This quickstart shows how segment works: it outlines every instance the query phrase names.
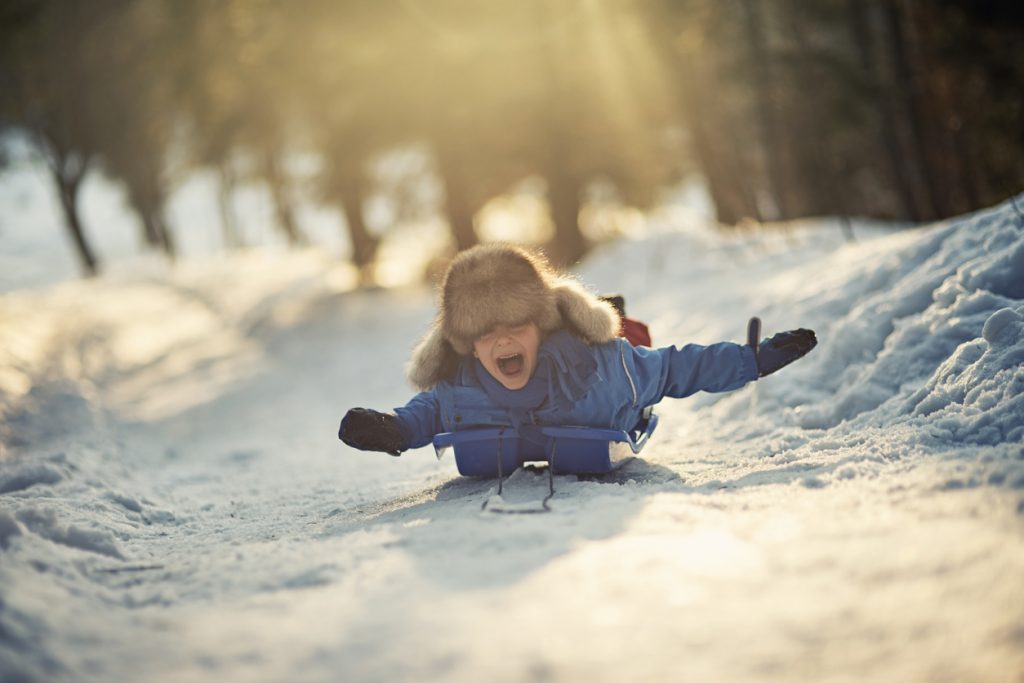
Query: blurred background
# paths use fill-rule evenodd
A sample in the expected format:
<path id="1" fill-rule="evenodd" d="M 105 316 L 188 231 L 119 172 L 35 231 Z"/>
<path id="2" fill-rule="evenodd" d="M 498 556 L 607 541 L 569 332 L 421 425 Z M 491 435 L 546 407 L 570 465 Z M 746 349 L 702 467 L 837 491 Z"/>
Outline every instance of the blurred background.
<path id="1" fill-rule="evenodd" d="M 412 241 L 426 257 L 413 277 L 428 277 L 444 258 L 481 240 L 504 239 L 541 244 L 557 263 L 572 264 L 598 241 L 633 231 L 644 212 L 694 191 L 723 226 L 743 226 L 813 216 L 837 216 L 849 232 L 848 216 L 921 223 L 991 205 L 1024 188 L 1024 3 L 975 0 L 354 0 L 1 0 L 0 5 L 0 172 L 9 178 L 30 169 L 47 184 L 54 248 L 72 254 L 80 274 L 91 275 L 110 265 L 101 242 L 117 233 L 129 251 L 147 252 L 167 261 L 258 246 L 319 247 L 350 264 L 356 281 L 369 285 L 385 279 L 376 264 L 389 242 Z M 82 210 L 90 183 L 118 196 L 129 221 Z M 0 205 L 0 246 L 33 200 L 22 188 Z M 262 206 L 258 231 L 245 206 Z"/>

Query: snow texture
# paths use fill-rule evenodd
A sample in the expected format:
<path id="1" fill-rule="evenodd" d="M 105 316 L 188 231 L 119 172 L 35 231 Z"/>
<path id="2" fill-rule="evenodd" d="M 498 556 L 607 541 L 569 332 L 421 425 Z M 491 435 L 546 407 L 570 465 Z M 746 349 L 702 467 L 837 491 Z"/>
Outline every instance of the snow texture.
<path id="1" fill-rule="evenodd" d="M 856 680 L 1020 681 L 1024 668 L 1024 228 L 1011 203 L 917 230 L 858 224 L 854 243 L 826 220 L 733 235 L 667 211 L 651 215 L 642 235 L 602 246 L 579 271 L 594 289 L 624 293 L 630 314 L 649 322 L 657 344 L 743 339 L 747 316 L 761 315 L 767 333 L 798 327 L 815 328 L 821 343 L 807 358 L 738 392 L 661 403 L 661 427 L 641 457 L 605 478 L 556 477 L 551 514 L 497 515 L 479 509 L 496 491 L 495 481 L 460 479 L 451 460 L 422 449 L 397 458 L 351 450 L 335 441 L 336 422 L 349 406 L 393 407 L 410 397 L 401 366 L 432 317 L 432 293 L 423 287 L 348 292 L 332 258 L 315 251 L 288 254 L 260 251 L 182 266 L 170 274 L 137 272 L 8 292 L 0 298 L 0 673 L 1 681 L 481 681 Z M 514 507 L 544 498 L 547 474 L 520 469 L 507 481 L 501 501 Z"/>

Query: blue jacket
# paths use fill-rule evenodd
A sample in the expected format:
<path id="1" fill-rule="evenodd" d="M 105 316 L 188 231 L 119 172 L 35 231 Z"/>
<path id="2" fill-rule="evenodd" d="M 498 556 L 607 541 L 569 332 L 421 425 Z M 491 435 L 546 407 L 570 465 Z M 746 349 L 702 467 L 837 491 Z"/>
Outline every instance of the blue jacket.
<path id="1" fill-rule="evenodd" d="M 657 404 L 663 397 L 682 398 L 700 391 L 723 392 L 739 388 L 759 377 L 753 350 L 748 346 L 725 342 L 704 346 L 693 344 L 661 348 L 635 347 L 622 338 L 588 348 L 597 362 L 598 381 L 591 385 L 584 396 L 567 409 L 560 409 L 551 400 L 519 416 L 494 402 L 478 380 L 469 360 L 462 363 L 453 378 L 413 397 L 405 406 L 394 409 L 407 440 L 406 449 L 428 445 L 438 433 L 478 427 L 516 427 L 519 420 L 538 425 L 570 425 L 629 430 L 638 425 L 645 407 Z"/>

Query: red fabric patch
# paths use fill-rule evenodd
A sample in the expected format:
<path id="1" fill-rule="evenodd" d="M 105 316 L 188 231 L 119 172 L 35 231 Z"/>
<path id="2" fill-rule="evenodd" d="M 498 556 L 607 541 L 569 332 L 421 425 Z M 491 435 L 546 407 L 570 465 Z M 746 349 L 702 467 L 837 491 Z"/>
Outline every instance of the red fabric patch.
<path id="1" fill-rule="evenodd" d="M 620 336 L 625 337 L 633 346 L 652 346 L 652 342 L 648 327 L 643 323 L 637 320 L 627 317 L 623 317 L 621 321 Z"/>

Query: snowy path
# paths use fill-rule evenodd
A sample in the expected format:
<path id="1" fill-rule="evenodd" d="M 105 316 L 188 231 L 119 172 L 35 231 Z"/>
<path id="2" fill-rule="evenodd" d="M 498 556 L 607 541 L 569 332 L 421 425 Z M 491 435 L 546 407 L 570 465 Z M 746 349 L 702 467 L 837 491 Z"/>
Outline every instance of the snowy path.
<path id="1" fill-rule="evenodd" d="M 814 326 L 823 342 L 808 359 L 735 394 L 662 403 L 660 431 L 639 459 L 605 482 L 558 477 L 552 515 L 502 516 L 479 512 L 492 483 L 458 479 L 452 463 L 420 450 L 397 459 L 347 450 L 333 436 L 338 417 L 353 404 L 389 408 L 409 398 L 400 367 L 431 316 L 431 294 L 420 290 L 349 293 L 332 291 L 329 267 L 312 254 L 268 259 L 258 254 L 162 279 L 78 283 L 0 297 L 0 614 L 0 679 L 6 681 L 311 681 L 1022 680 L 1024 663 L 1024 235 L 1010 206 L 913 233 L 870 230 L 870 238 L 848 246 L 820 225 L 789 236 L 724 237 L 705 230 L 662 231 L 603 248 L 586 264 L 581 276 L 598 289 L 625 293 L 631 313 L 650 322 L 657 343 L 740 339 L 747 315 L 762 314 L 768 329 Z M 509 483 L 521 493 L 543 492 L 545 478 L 522 471 Z"/>

